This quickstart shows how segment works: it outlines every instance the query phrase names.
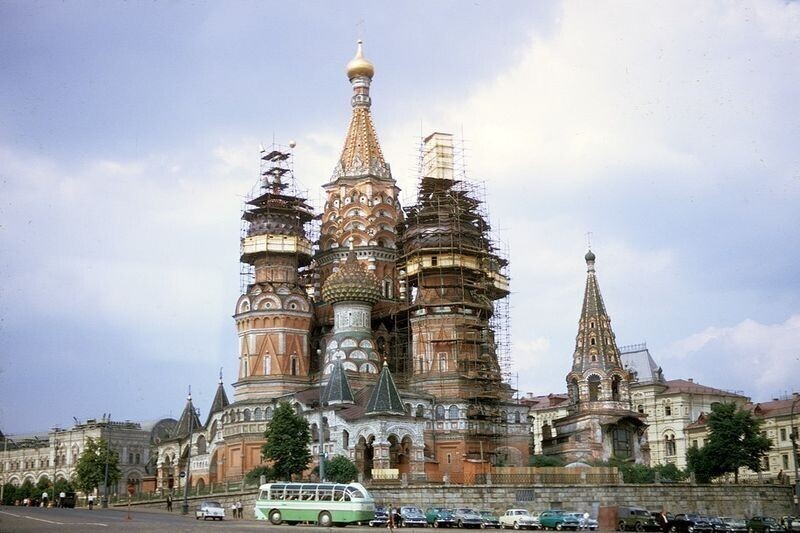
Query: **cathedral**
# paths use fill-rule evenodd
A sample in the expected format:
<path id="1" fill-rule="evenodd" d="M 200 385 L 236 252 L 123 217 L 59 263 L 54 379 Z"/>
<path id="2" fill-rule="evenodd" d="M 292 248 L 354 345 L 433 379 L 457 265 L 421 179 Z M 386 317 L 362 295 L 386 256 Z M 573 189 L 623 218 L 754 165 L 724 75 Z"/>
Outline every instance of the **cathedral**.
<path id="1" fill-rule="evenodd" d="M 261 464 L 265 428 L 278 404 L 288 402 L 310 422 L 314 467 L 323 457 L 344 456 L 355 462 L 361 479 L 450 480 L 457 482 L 489 465 L 526 466 L 529 450 L 528 409 L 513 398 L 514 391 L 503 379 L 502 361 L 498 358 L 497 311 L 509 295 L 508 264 L 491 239 L 483 203 L 469 182 L 455 171 L 453 135 L 435 132 L 422 140 L 416 204 L 402 207 L 399 188 L 381 148 L 371 114 L 374 65 L 363 56 L 361 41 L 346 70 L 352 89 L 352 116 L 339 160 L 323 189 L 325 202 L 319 214 L 294 186 L 291 148 L 276 146 L 261 151 L 261 180 L 244 205 L 240 259 L 246 280 L 233 312 L 238 336 L 238 369 L 231 403 L 221 380 L 206 421 L 200 421 L 190 395 L 172 438 L 163 440 L 158 449 L 157 486 L 165 490 L 179 485 L 179 474 L 189 468 L 192 488 L 237 479 Z"/>

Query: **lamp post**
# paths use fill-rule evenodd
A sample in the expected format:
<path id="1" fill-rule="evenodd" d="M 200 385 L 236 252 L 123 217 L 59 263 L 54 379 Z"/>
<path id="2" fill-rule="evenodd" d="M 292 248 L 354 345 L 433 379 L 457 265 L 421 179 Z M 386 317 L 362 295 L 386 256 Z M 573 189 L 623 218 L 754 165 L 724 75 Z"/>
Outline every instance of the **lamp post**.
<path id="1" fill-rule="evenodd" d="M 53 465 L 53 477 L 52 482 L 53 486 L 52 491 L 53 491 L 52 498 L 54 501 L 56 494 L 56 487 L 57 465 L 58 447 L 57 434 L 59 429 L 58 426 L 54 426 L 53 431 L 54 435 L 53 440 L 54 458 Z"/>
<path id="2" fill-rule="evenodd" d="M 794 397 L 791 408 L 790 422 L 791 432 L 790 436 L 792 445 L 794 469 L 795 495 L 795 503 L 797 514 L 797 516 L 800 516 L 800 476 L 797 475 L 799 470 L 798 463 L 798 439 L 800 435 L 798 435 L 798 429 L 794 423 L 795 406 L 800 402 L 800 393 L 795 392 L 793 395 Z"/>
<path id="3" fill-rule="evenodd" d="M 188 399 L 187 413 L 189 414 L 189 432 L 188 443 L 187 458 L 184 482 L 184 492 L 181 513 L 186 516 L 189 512 L 188 495 L 188 491 L 190 480 L 191 456 L 193 433 L 193 420 L 195 415 L 199 416 L 199 409 L 194 408 L 191 403 L 191 392 L 189 392 Z"/>
<path id="4" fill-rule="evenodd" d="M 104 483 L 104 493 L 101 502 L 101 508 L 108 508 L 108 477 L 109 465 L 110 443 L 110 435 L 109 428 L 111 420 L 110 418 L 110 414 L 109 412 L 105 427 L 106 429 L 106 449 L 105 460 Z"/>

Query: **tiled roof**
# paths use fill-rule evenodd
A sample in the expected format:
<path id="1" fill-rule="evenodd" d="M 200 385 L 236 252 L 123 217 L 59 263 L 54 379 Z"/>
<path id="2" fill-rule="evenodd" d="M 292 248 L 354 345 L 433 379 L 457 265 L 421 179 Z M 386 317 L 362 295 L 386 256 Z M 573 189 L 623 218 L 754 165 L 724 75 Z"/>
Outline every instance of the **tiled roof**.
<path id="1" fill-rule="evenodd" d="M 384 360 L 384 365 L 376 385 L 373 390 L 365 411 L 366 414 L 405 414 L 405 410 L 398 391 L 387 364 Z"/>
<path id="2" fill-rule="evenodd" d="M 346 373 L 342 364 L 341 359 L 337 359 L 334 364 L 331 374 L 322 394 L 322 400 L 323 404 L 332 405 L 354 404 L 354 397 L 347 378 Z"/>
<path id="3" fill-rule="evenodd" d="M 670 380 L 663 382 L 666 387 L 662 394 L 673 394 L 680 393 L 703 394 L 725 396 L 733 398 L 745 398 L 743 395 L 728 391 L 706 386 L 689 380 L 677 379 L 675 380 Z"/>

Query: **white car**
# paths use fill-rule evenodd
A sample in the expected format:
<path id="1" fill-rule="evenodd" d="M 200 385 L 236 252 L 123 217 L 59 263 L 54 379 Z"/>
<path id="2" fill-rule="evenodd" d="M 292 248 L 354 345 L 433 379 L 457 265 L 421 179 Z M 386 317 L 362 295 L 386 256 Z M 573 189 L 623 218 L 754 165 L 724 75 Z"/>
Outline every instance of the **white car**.
<path id="1" fill-rule="evenodd" d="M 539 529 L 539 524 L 537 518 L 531 515 L 529 511 L 525 509 L 509 509 L 499 518 L 500 524 L 502 528 L 525 529 Z"/>
<path id="2" fill-rule="evenodd" d="M 198 507 L 196 511 L 196 519 L 204 518 L 204 520 L 211 518 L 214 520 L 223 520 L 225 516 L 225 512 L 223 507 L 219 502 L 213 501 L 203 501 Z"/>

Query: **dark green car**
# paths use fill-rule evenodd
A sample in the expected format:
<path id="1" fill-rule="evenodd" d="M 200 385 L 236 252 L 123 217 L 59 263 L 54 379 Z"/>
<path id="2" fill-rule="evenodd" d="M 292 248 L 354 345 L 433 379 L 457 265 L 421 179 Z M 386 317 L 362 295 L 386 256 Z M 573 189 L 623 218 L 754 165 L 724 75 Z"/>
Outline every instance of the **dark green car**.
<path id="1" fill-rule="evenodd" d="M 427 509 L 425 515 L 427 523 L 435 528 L 444 527 L 454 527 L 456 523 L 453 513 L 449 510 L 445 508 L 432 507 Z"/>
<path id="2" fill-rule="evenodd" d="M 775 518 L 763 516 L 754 516 L 747 520 L 747 528 L 749 533 L 767 533 L 781 531 L 783 530 Z"/>

